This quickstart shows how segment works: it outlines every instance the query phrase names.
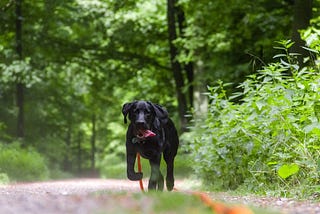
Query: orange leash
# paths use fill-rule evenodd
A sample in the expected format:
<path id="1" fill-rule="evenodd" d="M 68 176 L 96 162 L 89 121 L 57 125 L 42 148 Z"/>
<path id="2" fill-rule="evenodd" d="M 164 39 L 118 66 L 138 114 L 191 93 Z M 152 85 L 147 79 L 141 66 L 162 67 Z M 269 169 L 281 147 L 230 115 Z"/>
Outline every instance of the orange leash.
<path id="1" fill-rule="evenodd" d="M 200 192 L 193 191 L 195 192 L 191 192 L 191 194 L 196 196 L 201 199 L 201 200 L 204 204 L 212 209 L 213 213 L 218 214 L 253 214 L 253 212 L 249 209 L 245 207 L 241 206 L 239 206 L 229 207 L 223 204 L 224 203 L 214 202 L 207 194 Z M 142 168 L 141 164 L 140 155 L 141 154 L 137 153 L 138 171 L 138 172 L 142 172 Z M 140 188 L 142 192 L 146 192 L 144 190 L 142 178 L 140 181 L 139 179 Z M 174 190 L 174 191 L 178 191 L 175 187 Z"/>
<path id="2" fill-rule="evenodd" d="M 214 202 L 207 194 L 199 192 L 194 192 L 191 194 L 198 196 L 204 204 L 211 208 L 212 212 L 218 214 L 253 214 L 253 212 L 249 209 L 243 206 L 236 206 L 230 207 L 232 206 L 227 206 L 224 204 L 220 202 Z"/>
<path id="3" fill-rule="evenodd" d="M 140 154 L 138 153 L 137 154 L 138 169 L 138 172 L 142 172 L 142 167 L 140 158 Z M 142 192 L 146 192 L 144 190 L 142 178 L 141 180 L 140 178 L 139 182 L 140 188 Z"/>

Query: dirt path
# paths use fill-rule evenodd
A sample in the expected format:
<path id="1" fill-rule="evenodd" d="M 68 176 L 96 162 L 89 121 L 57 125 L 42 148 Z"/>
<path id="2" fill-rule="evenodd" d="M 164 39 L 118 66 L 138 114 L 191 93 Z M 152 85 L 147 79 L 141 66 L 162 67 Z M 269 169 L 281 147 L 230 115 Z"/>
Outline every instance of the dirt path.
<path id="1" fill-rule="evenodd" d="M 94 213 L 120 213 L 121 207 L 133 206 L 137 206 L 135 201 L 129 199 L 134 192 L 140 192 L 138 183 L 125 180 L 99 179 L 79 179 L 77 180 L 72 180 L 45 182 L 28 183 L 5 185 L 0 186 L 0 213 L 13 214 L 18 214 L 22 213 L 27 214 L 32 214 L 70 213 L 81 214 Z M 283 211 L 282 213 L 297 214 L 313 213 L 320 214 L 320 203 L 303 202 L 299 202 L 287 199 L 275 198 L 239 197 L 232 196 L 225 194 L 217 194 L 209 193 L 214 199 L 245 204 L 268 208 L 273 207 Z M 187 181 L 178 181 L 175 186 L 182 191 L 187 191 L 190 186 Z M 98 194 L 99 192 L 104 194 Z"/>
<path id="2" fill-rule="evenodd" d="M 76 180 L 69 180 L 45 182 L 25 183 L 6 185 L 0 185 L 0 213 L 13 214 L 40 214 L 73 213 L 77 214 L 100 213 L 121 213 L 121 207 L 136 206 L 129 203 L 135 203 L 130 200 L 130 194 L 140 192 L 139 185 L 137 182 L 133 182 L 126 180 L 102 179 L 78 179 Z M 176 184 L 179 185 L 179 180 Z M 113 193 L 120 193 L 117 195 Z"/>

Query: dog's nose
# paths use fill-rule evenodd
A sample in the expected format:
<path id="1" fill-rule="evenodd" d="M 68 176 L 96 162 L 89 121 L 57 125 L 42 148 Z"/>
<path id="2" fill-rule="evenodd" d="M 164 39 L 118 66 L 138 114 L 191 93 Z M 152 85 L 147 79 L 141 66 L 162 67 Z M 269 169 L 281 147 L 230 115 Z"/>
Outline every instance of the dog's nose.
<path id="1" fill-rule="evenodd" d="M 146 122 L 145 121 L 137 120 L 135 124 L 138 129 L 145 129 L 146 127 Z"/>
<path id="2" fill-rule="evenodd" d="M 143 127 L 145 123 L 144 121 L 136 121 L 136 125 L 139 126 Z"/>

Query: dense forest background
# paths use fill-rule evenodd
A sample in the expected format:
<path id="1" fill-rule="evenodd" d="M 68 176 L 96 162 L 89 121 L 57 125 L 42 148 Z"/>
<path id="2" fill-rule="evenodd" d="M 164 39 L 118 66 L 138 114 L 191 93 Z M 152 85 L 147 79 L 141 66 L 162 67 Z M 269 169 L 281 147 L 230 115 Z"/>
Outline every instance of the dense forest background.
<path id="1" fill-rule="evenodd" d="M 45 0 L 41 1 L 27 0 L 1 0 L 0 5 L 1 22 L 0 29 L 0 139 L 3 148 L 12 146 L 18 154 L 25 152 L 25 160 L 37 158 L 44 161 L 51 171 L 62 171 L 82 174 L 88 172 L 92 173 L 107 164 L 108 156 L 112 154 L 120 158 L 124 157 L 125 126 L 122 121 L 121 108 L 124 103 L 138 99 L 145 99 L 165 106 L 168 110 L 182 133 L 190 130 L 192 116 L 197 117 L 205 116 L 208 108 L 207 86 L 216 85 L 218 80 L 233 84 L 226 89 L 228 94 L 239 92 L 238 85 L 245 81 L 248 76 L 256 73 L 273 60 L 273 56 L 279 53 L 275 41 L 291 39 L 294 43 L 287 48 L 296 54 L 297 65 L 301 68 L 310 64 L 305 58 L 310 56 L 310 50 L 303 48 L 306 38 L 301 39 L 301 34 L 318 35 L 320 0 L 259 0 L 255 1 L 241 0 L 215 1 L 165 0 Z M 5 160 L 3 165 L 10 165 Z M 6 172 L 3 166 L 0 171 Z"/>

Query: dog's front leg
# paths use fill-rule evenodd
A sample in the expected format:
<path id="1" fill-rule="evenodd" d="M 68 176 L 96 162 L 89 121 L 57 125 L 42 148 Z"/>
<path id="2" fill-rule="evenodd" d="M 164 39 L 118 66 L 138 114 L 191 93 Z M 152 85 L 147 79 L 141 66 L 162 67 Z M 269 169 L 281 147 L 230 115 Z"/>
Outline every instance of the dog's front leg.
<path id="1" fill-rule="evenodd" d="M 141 180 L 143 176 L 143 173 L 139 172 L 137 174 L 134 170 L 134 168 L 136 157 L 136 153 L 129 152 L 127 148 L 127 175 L 128 179 L 134 181 Z"/>
<path id="2" fill-rule="evenodd" d="M 151 175 L 149 180 L 148 189 L 150 190 L 154 190 L 163 191 L 164 183 L 164 179 L 162 174 L 161 173 L 160 168 L 161 156 L 149 160 L 151 167 Z"/>

